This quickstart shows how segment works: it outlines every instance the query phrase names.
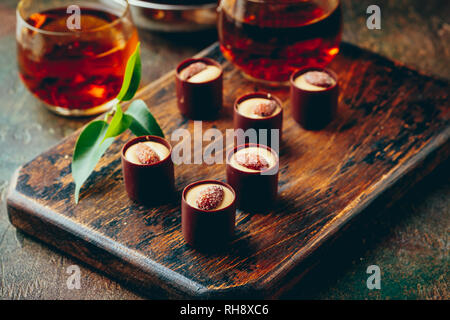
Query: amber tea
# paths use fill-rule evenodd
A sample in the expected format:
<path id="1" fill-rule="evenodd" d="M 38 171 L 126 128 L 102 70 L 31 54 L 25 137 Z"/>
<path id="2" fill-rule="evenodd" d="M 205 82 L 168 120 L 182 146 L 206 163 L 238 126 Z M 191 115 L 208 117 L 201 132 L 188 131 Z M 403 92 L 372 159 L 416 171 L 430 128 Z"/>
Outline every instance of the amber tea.
<path id="1" fill-rule="evenodd" d="M 341 8 L 338 0 L 330 1 L 296 1 L 292 0 L 266 1 L 242 0 L 224 0 L 221 5 L 219 16 L 219 33 L 222 51 L 227 59 L 231 61 L 248 75 L 257 79 L 278 82 L 286 82 L 293 71 L 305 66 L 324 67 L 338 54 L 341 35 Z"/>
<path id="2" fill-rule="evenodd" d="M 138 39 L 137 31 L 130 20 L 119 19 L 118 15 L 102 9 L 81 7 L 80 30 L 69 31 L 66 23 L 68 16 L 65 8 L 58 8 L 30 14 L 23 27 L 18 26 L 18 36 L 17 47 L 19 72 L 23 81 L 33 94 L 48 104 L 51 109 L 62 114 L 75 115 L 81 115 L 98 113 L 105 110 L 104 105 L 115 98 L 120 90 L 127 61 L 137 45 Z"/>

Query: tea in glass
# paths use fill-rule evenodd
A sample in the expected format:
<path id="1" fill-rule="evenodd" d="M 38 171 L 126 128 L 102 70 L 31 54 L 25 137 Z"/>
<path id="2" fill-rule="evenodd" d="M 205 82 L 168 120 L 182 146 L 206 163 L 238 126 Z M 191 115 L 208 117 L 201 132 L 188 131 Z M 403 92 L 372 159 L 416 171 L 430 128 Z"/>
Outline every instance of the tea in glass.
<path id="1" fill-rule="evenodd" d="M 136 48 L 138 41 L 137 31 L 132 22 L 127 1 L 44 1 L 22 0 L 17 9 L 17 48 L 19 75 L 29 90 L 46 104 L 49 109 L 62 115 L 79 116 L 97 114 L 109 109 L 120 90 L 128 58 Z M 67 9 L 73 5 L 78 5 L 81 14 L 77 28 L 69 28 L 68 20 L 71 14 Z"/>
<path id="2" fill-rule="evenodd" d="M 338 54 L 341 37 L 341 8 L 339 0 L 316 1 L 312 0 L 221 0 L 219 7 L 219 20 L 218 25 L 221 50 L 226 58 L 232 62 L 246 74 L 253 78 L 270 82 L 286 82 L 293 71 L 306 66 L 317 67 L 324 67 Z"/>

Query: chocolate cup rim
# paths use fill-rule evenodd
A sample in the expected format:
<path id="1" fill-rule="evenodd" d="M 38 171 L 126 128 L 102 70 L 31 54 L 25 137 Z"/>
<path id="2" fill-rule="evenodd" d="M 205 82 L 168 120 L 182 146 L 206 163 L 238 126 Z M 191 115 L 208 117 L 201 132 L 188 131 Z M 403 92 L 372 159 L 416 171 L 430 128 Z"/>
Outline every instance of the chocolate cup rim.
<path id="1" fill-rule="evenodd" d="M 258 91 L 260 92 L 253 92 L 245 94 L 237 98 L 234 103 L 234 107 L 233 108 L 235 113 L 244 118 L 247 119 L 255 121 L 264 120 L 268 120 L 273 119 L 283 113 L 282 103 L 280 99 L 276 96 L 268 92 L 262 91 Z M 280 111 L 267 117 L 257 118 L 251 118 L 246 116 L 242 114 L 238 111 L 238 105 L 244 101 L 255 97 L 260 97 L 275 101 L 278 105 L 280 107 Z"/>
<path id="2" fill-rule="evenodd" d="M 188 83 L 189 85 L 196 86 L 200 86 L 205 84 L 209 84 L 220 79 L 223 75 L 223 67 L 216 61 L 210 58 L 204 57 L 200 57 L 202 58 L 189 58 L 184 60 L 180 63 L 179 64 L 176 69 L 176 78 L 181 82 Z M 203 62 L 207 64 L 208 65 L 213 65 L 219 68 L 220 70 L 220 74 L 215 78 L 208 81 L 196 83 L 187 81 L 190 79 L 184 80 L 180 78 L 180 74 L 181 70 L 182 70 L 189 65 L 196 62 Z"/>
<path id="3" fill-rule="evenodd" d="M 169 159 L 171 158 L 172 152 L 172 147 L 168 140 L 164 138 L 158 136 L 150 135 L 145 135 L 147 136 L 142 136 L 136 137 L 130 140 L 122 147 L 121 154 L 121 158 L 129 165 L 138 167 L 142 168 L 149 167 L 154 167 L 159 165 L 165 162 Z M 159 161 L 155 163 L 151 164 L 138 164 L 130 161 L 126 158 L 125 154 L 126 150 L 132 146 L 133 145 L 140 142 L 144 142 L 146 141 L 153 141 L 161 143 L 169 149 L 169 152 L 167 156 Z"/>
<path id="4" fill-rule="evenodd" d="M 223 211 L 227 210 L 233 206 L 235 204 L 236 200 L 236 194 L 233 188 L 227 183 L 217 180 L 209 179 L 205 179 L 207 180 L 201 180 L 191 183 L 184 188 L 182 192 L 182 201 L 185 203 L 192 209 L 206 214 L 211 213 L 220 213 Z M 227 206 L 223 208 L 211 210 L 204 210 L 193 206 L 187 202 L 185 197 L 188 190 L 197 185 L 204 184 L 208 184 L 206 183 L 216 184 L 220 184 L 225 187 L 232 191 L 234 197 L 232 202 Z"/>
<path id="5" fill-rule="evenodd" d="M 303 92 L 310 94 L 319 94 L 330 91 L 334 89 L 338 86 L 338 81 L 339 79 L 336 73 L 332 70 L 328 68 L 314 67 L 304 67 L 292 73 L 290 79 L 290 83 L 291 87 Z M 331 86 L 318 91 L 306 90 L 298 87 L 295 83 L 295 79 L 299 77 L 300 75 L 305 73 L 309 71 L 320 71 L 325 72 L 331 76 L 335 81 L 334 85 Z"/>
<path id="6" fill-rule="evenodd" d="M 250 143 L 245 143 L 247 144 L 243 144 L 233 147 L 227 152 L 226 165 L 239 172 L 250 175 L 259 175 L 264 172 L 272 170 L 275 167 L 279 167 L 279 158 L 275 151 L 270 147 L 262 144 Z M 260 171 L 250 172 L 241 170 L 231 165 L 230 160 L 231 158 L 238 150 L 248 148 L 248 147 L 252 147 L 265 148 L 265 149 L 270 151 L 274 156 L 276 161 L 274 165 L 266 169 Z"/>

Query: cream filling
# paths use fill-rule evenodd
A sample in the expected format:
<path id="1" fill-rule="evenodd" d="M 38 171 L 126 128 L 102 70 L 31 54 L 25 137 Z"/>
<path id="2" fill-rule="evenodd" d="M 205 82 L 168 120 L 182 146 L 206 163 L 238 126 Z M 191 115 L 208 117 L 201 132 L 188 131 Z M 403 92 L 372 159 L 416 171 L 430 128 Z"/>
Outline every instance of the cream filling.
<path id="1" fill-rule="evenodd" d="M 236 156 L 242 153 L 246 153 L 249 152 L 258 154 L 259 156 L 264 158 L 268 163 L 269 164 L 269 168 L 263 169 L 266 170 L 270 168 L 271 168 L 276 164 L 276 160 L 272 152 L 264 148 L 254 147 L 250 147 L 246 148 L 243 148 L 239 150 L 235 153 L 233 155 L 230 159 L 230 165 L 231 165 L 235 168 L 241 171 L 248 172 L 261 172 L 261 170 L 253 170 L 239 164 L 236 160 Z"/>
<path id="2" fill-rule="evenodd" d="M 169 149 L 164 145 L 160 143 L 152 141 L 144 141 L 146 142 L 141 142 L 134 144 L 127 149 L 125 153 L 125 158 L 129 161 L 136 164 L 142 164 L 138 159 L 137 155 L 136 154 L 136 150 L 139 144 L 143 144 L 147 145 L 159 156 L 160 160 L 164 160 L 169 154 Z"/>
<path id="3" fill-rule="evenodd" d="M 208 65 L 207 68 L 196 74 L 188 79 L 187 81 L 191 83 L 201 83 L 210 81 L 215 79 L 219 77 L 221 73 L 221 70 L 217 67 L 212 65 Z"/>
<path id="4" fill-rule="evenodd" d="M 266 103 L 271 101 L 273 101 L 265 98 L 252 98 L 245 100 L 238 105 L 237 107 L 237 111 L 242 115 L 246 117 L 255 119 L 268 118 L 253 113 L 255 106 L 261 103 Z M 277 114 L 281 111 L 281 107 L 277 105 L 277 107 L 274 111 L 269 117 L 271 117 Z"/>
<path id="5" fill-rule="evenodd" d="M 322 91 L 327 89 L 330 87 L 322 87 L 311 84 L 310 83 L 306 81 L 304 74 L 301 75 L 295 79 L 294 84 L 299 88 L 303 90 L 310 91 Z M 335 80 L 333 78 L 333 82 L 332 86 L 336 85 L 335 84 Z"/>
<path id="6" fill-rule="evenodd" d="M 234 195 L 232 191 L 228 188 L 220 184 L 209 183 L 205 183 L 203 184 L 199 184 L 192 187 L 186 192 L 185 197 L 186 202 L 191 206 L 195 208 L 199 209 L 196 203 L 200 193 L 205 189 L 211 186 L 220 186 L 223 188 L 224 192 L 224 197 L 220 205 L 216 208 L 209 211 L 213 211 L 222 209 L 228 206 L 232 203 L 234 199 Z"/>

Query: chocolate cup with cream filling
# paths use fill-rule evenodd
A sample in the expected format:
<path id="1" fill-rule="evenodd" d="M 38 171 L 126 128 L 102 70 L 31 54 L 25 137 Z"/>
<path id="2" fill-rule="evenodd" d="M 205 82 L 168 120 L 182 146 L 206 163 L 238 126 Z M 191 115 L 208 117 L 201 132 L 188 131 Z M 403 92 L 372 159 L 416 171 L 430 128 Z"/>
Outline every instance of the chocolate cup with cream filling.
<path id="1" fill-rule="evenodd" d="M 235 190 L 237 203 L 239 208 L 250 211 L 254 210 L 263 211 L 270 209 L 276 201 L 278 192 L 279 162 L 279 158 L 275 151 L 266 145 L 249 143 L 248 144 L 240 145 L 233 148 L 228 152 L 227 157 L 226 171 L 227 181 L 233 188 Z M 269 168 L 254 172 L 250 172 L 239 169 L 231 164 L 231 159 L 237 151 L 251 147 L 264 148 L 273 154 L 274 163 Z"/>
<path id="2" fill-rule="evenodd" d="M 133 139 L 126 143 L 122 149 L 121 154 L 122 169 L 125 186 L 129 198 L 137 202 L 148 205 L 154 205 L 164 203 L 172 199 L 175 191 L 174 182 L 174 166 L 171 158 L 172 148 L 170 144 L 166 139 L 156 136 L 141 136 Z M 152 164 L 139 164 L 129 161 L 126 157 L 126 151 L 134 144 L 148 141 L 152 141 L 163 145 L 170 151 L 164 159 Z"/>
<path id="3" fill-rule="evenodd" d="M 266 144 L 266 145 L 275 147 L 275 143 L 277 143 L 277 147 L 281 141 L 282 135 L 282 128 L 283 110 L 281 101 L 275 96 L 269 93 L 263 92 L 254 92 L 242 96 L 237 99 L 234 104 L 234 129 L 236 130 L 241 129 L 245 131 L 249 129 L 255 129 L 258 137 L 256 143 Z M 251 118 L 244 115 L 239 112 L 238 108 L 241 103 L 252 98 L 261 98 L 271 100 L 276 102 L 280 110 L 269 116 L 260 118 Z M 271 129 L 279 129 L 278 137 L 278 141 L 272 141 Z M 260 139 L 259 132 L 260 128 L 267 130 L 267 139 Z"/>
<path id="4" fill-rule="evenodd" d="M 337 112 L 339 88 L 337 75 L 332 71 L 328 69 L 316 68 L 305 68 L 291 74 L 290 83 L 291 113 L 294 119 L 306 130 L 318 130 L 322 129 L 333 119 Z M 331 86 L 318 91 L 306 90 L 301 88 L 295 84 L 296 78 L 309 71 L 319 71 L 324 72 L 334 79 L 334 85 Z"/>
<path id="5" fill-rule="evenodd" d="M 188 59 L 180 63 L 176 70 L 176 84 L 177 102 L 180 113 L 189 118 L 195 120 L 210 120 L 217 117 L 222 107 L 223 101 L 223 69 L 221 65 L 212 59 L 206 58 L 199 58 L 197 59 Z M 218 77 L 204 82 L 195 83 L 189 82 L 189 79 L 183 80 L 180 76 L 181 72 L 190 65 L 197 62 L 202 62 L 208 65 L 214 66 L 220 69 L 220 73 Z"/>
<path id="6" fill-rule="evenodd" d="M 232 187 L 224 182 L 213 180 L 201 180 L 188 185 L 182 192 L 181 208 L 182 214 L 182 231 L 185 241 L 190 245 L 199 249 L 211 251 L 224 248 L 234 236 L 235 227 L 236 205 L 236 195 Z M 203 210 L 188 203 L 186 199 L 187 192 L 193 188 L 203 184 L 215 184 L 220 185 L 224 188 L 228 188 L 233 193 L 233 199 L 230 204 L 220 209 L 207 210 Z"/>

